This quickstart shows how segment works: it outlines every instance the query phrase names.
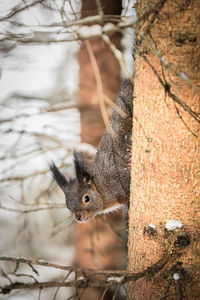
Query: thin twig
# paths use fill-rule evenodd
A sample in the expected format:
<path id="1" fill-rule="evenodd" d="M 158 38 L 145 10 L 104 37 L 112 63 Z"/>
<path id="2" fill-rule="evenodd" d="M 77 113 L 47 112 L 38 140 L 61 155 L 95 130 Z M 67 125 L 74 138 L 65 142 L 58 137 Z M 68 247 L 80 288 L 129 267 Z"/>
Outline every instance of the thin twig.
<path id="1" fill-rule="evenodd" d="M 186 111 L 199 123 L 200 123 L 200 118 L 199 114 L 198 114 L 194 111 L 184 102 L 178 97 L 173 93 L 172 94 L 170 85 L 164 82 L 163 81 L 157 71 L 154 67 L 149 61 L 146 56 L 143 56 L 143 58 L 151 68 L 161 84 L 164 88 L 166 92 L 171 99 L 177 103 Z"/>
<path id="2" fill-rule="evenodd" d="M 0 271 L 1 275 L 7 279 L 10 283 L 11 285 L 13 283 L 9 276 L 9 274 L 6 274 L 3 269 L 0 269 Z"/>
<path id="3" fill-rule="evenodd" d="M 36 282 L 38 282 L 38 280 L 32 275 L 28 274 L 16 273 L 18 274 L 14 273 L 16 274 L 10 273 L 8 274 L 13 275 L 17 277 L 27 277 L 32 279 Z"/>
<path id="4" fill-rule="evenodd" d="M 104 99 L 107 104 L 111 107 L 118 112 L 118 113 L 122 118 L 126 118 L 127 116 L 125 112 L 117 105 L 116 104 L 116 103 L 111 100 L 108 96 L 104 94 Z"/>
<path id="5" fill-rule="evenodd" d="M 125 72 L 125 74 L 126 74 L 128 78 L 130 78 L 131 81 L 134 85 L 133 77 L 131 73 L 129 71 L 126 65 L 122 54 L 120 50 L 118 49 L 117 48 L 111 41 L 111 40 L 108 35 L 104 33 L 103 35 L 102 33 L 102 38 L 107 45 L 108 45 L 110 49 L 113 53 L 115 57 L 118 61 L 121 67 Z"/>
<path id="6" fill-rule="evenodd" d="M 112 300 L 115 300 L 119 290 L 121 286 L 121 284 L 117 285 L 117 286 L 115 290 L 115 292 L 112 298 Z"/>
<path id="7" fill-rule="evenodd" d="M 38 0 L 34 1 L 28 4 L 23 6 L 24 7 L 20 7 L 19 3 L 9 14 L 4 17 L 0 18 L 0 21 L 4 21 L 9 19 L 18 13 L 23 11 L 27 9 L 28 8 L 32 7 L 38 4 L 41 4 L 42 1 L 46 1 L 44 0 Z"/>
<path id="8" fill-rule="evenodd" d="M 70 271 L 70 272 L 77 268 L 69 266 L 60 265 L 48 262 L 41 260 L 33 259 L 29 259 L 21 257 L 21 258 L 5 256 L 0 256 L 0 261 L 6 261 L 16 263 L 23 263 L 27 264 L 38 265 L 47 267 L 54 268 L 62 270 Z M 80 270 L 82 269 L 77 269 Z"/>
<path id="9" fill-rule="evenodd" d="M 105 295 L 108 290 L 109 287 L 106 287 L 103 292 L 101 296 L 100 300 L 103 300 Z"/>
<path id="10" fill-rule="evenodd" d="M 38 300 L 42 299 L 41 298 L 42 288 L 40 288 L 39 291 L 38 296 Z"/>
<path id="11" fill-rule="evenodd" d="M 62 204 L 64 205 L 51 205 L 47 207 L 41 207 L 29 209 L 23 209 L 25 210 L 21 209 L 22 210 L 18 209 L 10 208 L 0 204 L 0 209 L 1 209 L 12 212 L 16 213 L 20 213 L 24 214 L 36 212 L 45 210 L 58 209 L 62 209 L 66 207 L 66 205 Z M 66 221 L 66 218 L 65 219 Z"/>
<path id="12" fill-rule="evenodd" d="M 63 282 L 65 282 L 68 278 L 72 272 L 73 271 L 69 271 L 65 277 L 63 278 Z M 60 289 L 60 287 L 58 287 L 56 291 L 52 300 L 56 300 L 57 295 Z"/>
<path id="13" fill-rule="evenodd" d="M 86 46 L 90 60 L 94 72 L 95 80 L 96 78 L 97 90 L 97 94 L 99 102 L 101 112 L 104 122 L 104 123 L 106 127 L 109 123 L 109 120 L 105 105 L 104 98 L 103 88 L 102 81 L 100 73 L 95 56 L 94 55 L 92 48 L 89 41 L 87 41 L 89 40 L 85 41 Z"/>
<path id="14" fill-rule="evenodd" d="M 103 24 L 103 20 L 104 14 L 102 7 L 101 1 L 99 0 L 95 0 L 98 12 L 99 17 L 100 16 L 102 24 Z"/>
<path id="15" fill-rule="evenodd" d="M 144 39 L 147 44 L 151 49 L 154 54 L 158 57 L 162 66 L 177 77 L 181 79 L 181 80 L 185 82 L 190 86 L 194 86 L 199 92 L 199 89 L 197 85 L 194 85 L 187 75 L 181 72 L 179 72 L 175 70 L 172 68 L 173 64 L 167 62 L 165 58 L 160 52 L 155 45 L 155 43 L 153 40 L 153 44 L 150 42 L 146 35 L 142 32 L 140 32 L 139 35 Z M 177 68 L 176 64 L 175 66 L 174 64 L 174 68 Z M 149 34 L 151 38 L 152 40 L 151 34 Z M 140 54 L 143 58 L 143 52 L 142 55 Z"/>

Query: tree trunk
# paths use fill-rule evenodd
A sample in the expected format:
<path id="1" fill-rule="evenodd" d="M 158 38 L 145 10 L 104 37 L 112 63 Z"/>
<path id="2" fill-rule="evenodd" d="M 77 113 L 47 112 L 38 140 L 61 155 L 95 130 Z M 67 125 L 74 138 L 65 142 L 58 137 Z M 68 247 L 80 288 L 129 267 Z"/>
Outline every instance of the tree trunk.
<path id="1" fill-rule="evenodd" d="M 77 96 L 81 115 L 81 140 L 82 142 L 91 144 L 97 147 L 105 129 L 105 125 L 99 108 L 99 104 L 97 100 L 97 85 L 94 74 L 94 70 L 93 70 L 85 43 L 83 41 L 78 56 L 80 68 L 79 75 L 79 82 L 80 88 Z M 102 38 L 96 38 L 90 41 L 91 47 L 97 62 L 102 81 L 103 91 L 110 99 L 114 101 L 118 92 L 120 81 L 120 68 L 118 62 L 109 48 L 103 41 Z M 121 0 L 111 0 L 113 1 L 102 0 L 101 3 L 104 15 L 121 15 Z M 86 17 L 96 15 L 98 16 L 97 1 L 83 0 L 82 7 L 82 17 Z M 120 49 L 121 33 L 115 33 L 111 38 L 113 43 Z"/>
<path id="2" fill-rule="evenodd" d="M 124 259 L 126 253 L 124 247 L 119 238 L 115 233 L 119 231 L 120 225 L 123 229 L 123 216 L 120 211 L 106 217 L 106 222 L 103 216 L 98 217 L 86 224 L 75 223 L 75 253 L 74 264 L 83 268 L 106 269 L 120 269 L 125 268 Z M 80 68 L 79 73 L 79 84 L 80 86 L 77 97 L 81 116 L 81 142 L 91 144 L 97 147 L 105 129 L 105 125 L 102 116 L 97 99 L 97 85 L 85 42 L 83 42 L 78 56 Z M 120 82 L 120 67 L 118 62 L 109 48 L 100 37 L 90 40 L 90 44 L 99 68 L 104 94 L 114 101 L 119 90 Z M 121 15 L 121 0 L 102 0 L 101 3 L 104 15 Z M 82 17 L 94 16 L 98 14 L 97 7 L 97 1 L 82 0 Z M 81 300 L 100 299 L 105 289 L 87 288 L 81 296 Z M 115 33 L 111 38 L 116 47 L 120 50 L 121 33 Z M 105 300 L 113 298 L 108 290 L 104 297 Z M 79 290 L 78 295 L 82 294 Z M 119 299 L 117 295 L 116 300 Z"/>
<path id="3" fill-rule="evenodd" d="M 200 212 L 199 208 L 200 188 L 200 101 L 199 93 L 200 89 L 200 46 L 199 42 L 200 32 L 200 1 L 174 0 L 151 1 L 147 0 L 138 0 L 136 7 L 138 20 L 136 53 L 135 58 L 134 118 L 133 122 L 132 175 L 129 216 L 128 271 L 136 273 L 144 270 L 150 267 L 147 276 L 128 285 L 128 299 L 141 300 L 156 299 L 185 299 L 192 300 L 200 299 L 200 246 L 199 241 L 200 233 L 199 222 Z M 172 221 L 166 229 L 166 223 L 169 219 L 178 221 L 177 228 L 173 230 Z M 165 262 L 155 268 L 151 266 L 160 260 Z"/>

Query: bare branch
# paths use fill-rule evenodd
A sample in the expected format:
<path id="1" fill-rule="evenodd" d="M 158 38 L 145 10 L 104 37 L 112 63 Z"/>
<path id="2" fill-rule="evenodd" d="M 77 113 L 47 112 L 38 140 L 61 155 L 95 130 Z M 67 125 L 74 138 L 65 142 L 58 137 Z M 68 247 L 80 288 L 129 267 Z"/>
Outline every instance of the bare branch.
<path id="1" fill-rule="evenodd" d="M 108 35 L 104 34 L 103 33 L 102 37 L 104 41 L 109 47 L 110 49 L 113 53 L 118 61 L 120 65 L 132 82 L 134 85 L 133 77 L 132 75 L 128 70 L 126 65 L 122 54 L 120 50 L 116 48 L 116 47 L 111 41 Z"/>
<path id="2" fill-rule="evenodd" d="M 16 263 L 23 263 L 27 264 L 38 265 L 53 268 L 63 270 L 70 271 L 74 271 L 74 267 L 71 267 L 55 264 L 41 260 L 32 259 L 20 258 L 5 256 L 0 256 L 0 261 L 6 261 Z M 78 267 L 77 270 L 80 270 Z"/>
<path id="3" fill-rule="evenodd" d="M 103 24 L 103 19 L 104 13 L 102 8 L 101 1 L 99 0 L 94 0 L 96 1 L 97 11 L 98 9 L 98 14 L 100 17 L 102 21 L 101 21 Z"/>
<path id="4" fill-rule="evenodd" d="M 61 205 L 63 204 L 50 205 L 46 207 L 42 207 L 27 209 L 23 209 L 25 210 L 21 209 L 21 210 L 19 209 L 10 208 L 5 206 L 0 203 L 0 209 L 1 209 L 12 212 L 17 213 L 22 213 L 24 214 L 36 212 L 46 210 L 58 209 L 62 209 L 66 207 L 66 205 L 65 204 Z"/>
<path id="5" fill-rule="evenodd" d="M 52 25 L 57 26 L 62 26 L 63 30 L 65 27 L 69 31 L 45 31 L 41 30 L 33 31 L 26 33 L 20 33 L 14 34 L 16 33 L 6 31 L 3 36 L 5 36 L 0 40 L 1 42 L 8 41 L 14 41 L 20 44 L 45 44 L 60 43 L 74 41 L 82 40 L 86 40 L 90 38 L 101 37 L 103 33 L 109 35 L 129 27 L 134 27 L 136 23 L 136 18 L 130 17 L 121 17 L 120 15 L 120 20 L 115 24 L 111 23 L 111 20 L 106 16 L 107 23 L 104 24 L 106 25 L 102 25 L 102 19 L 99 15 L 95 16 L 89 17 L 82 19 L 64 23 L 56 23 Z M 95 20 L 95 24 L 90 26 L 83 26 L 83 24 L 87 24 L 94 23 Z M 82 25 L 78 30 L 74 27 L 78 25 Z M 73 27 L 71 31 L 68 28 Z M 52 28 L 52 26 L 48 25 L 48 27 Z"/>
<path id="6" fill-rule="evenodd" d="M 53 287 L 58 287 L 56 288 L 65 287 L 85 288 L 90 287 L 107 287 L 115 285 L 120 286 L 125 282 L 132 281 L 136 281 L 144 276 L 148 276 L 152 277 L 162 269 L 170 260 L 174 261 L 177 257 L 178 254 L 174 253 L 175 254 L 164 252 L 163 255 L 159 261 L 150 267 L 143 271 L 138 273 L 129 273 L 125 271 L 108 270 L 104 270 L 100 271 L 92 269 L 83 269 L 75 267 L 59 265 L 51 263 L 44 261 L 36 260 L 32 260 L 24 258 L 9 257 L 3 256 L 0 257 L 0 261 L 8 261 L 18 263 L 25 263 L 29 265 L 39 265 L 69 271 L 70 273 L 78 271 L 81 275 L 75 280 L 58 282 L 52 281 L 35 283 L 23 283 L 19 282 L 11 283 L 1 288 L 1 292 L 0 293 L 5 294 L 10 293 L 11 290 L 20 289 L 37 289 Z M 117 294 L 118 289 L 115 293 Z"/>
<path id="7" fill-rule="evenodd" d="M 99 102 L 100 108 L 104 122 L 104 123 L 106 127 L 109 123 L 109 120 L 105 105 L 103 93 L 103 87 L 101 78 L 98 66 L 92 49 L 89 41 L 85 41 L 86 46 L 90 60 L 94 72 L 95 80 L 96 78 L 97 90 L 97 95 Z"/>
<path id="8" fill-rule="evenodd" d="M 100 300 L 103 300 L 105 295 L 108 290 L 108 287 L 106 287 L 103 292 L 101 296 Z"/>
<path id="9" fill-rule="evenodd" d="M 112 298 L 112 300 L 115 300 L 119 290 L 121 286 L 121 284 L 117 285 L 117 286 L 115 290 L 115 292 Z"/>
<path id="10" fill-rule="evenodd" d="M 19 4 L 15 7 L 13 9 L 9 14 L 4 17 L 0 18 L 0 21 L 4 21 L 9 19 L 20 12 L 21 12 L 27 9 L 28 8 L 32 7 L 38 4 L 40 4 L 44 1 L 47 1 L 45 0 L 36 0 L 28 4 L 21 7 L 21 5 Z"/>
<path id="11" fill-rule="evenodd" d="M 62 282 L 65 282 L 71 274 L 73 272 L 71 271 L 70 270 L 64 278 Z M 57 295 L 60 289 L 60 287 L 58 287 L 54 295 L 53 300 L 56 300 Z"/>

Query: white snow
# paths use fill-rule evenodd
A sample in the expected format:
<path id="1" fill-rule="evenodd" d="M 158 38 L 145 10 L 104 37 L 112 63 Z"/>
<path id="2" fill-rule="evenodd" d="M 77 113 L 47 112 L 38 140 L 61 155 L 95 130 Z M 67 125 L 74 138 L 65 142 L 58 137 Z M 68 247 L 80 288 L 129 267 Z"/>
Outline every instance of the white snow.
<path id="1" fill-rule="evenodd" d="M 123 282 L 124 277 L 123 276 L 119 277 L 115 277 L 117 276 L 114 277 L 110 277 L 106 280 L 109 281 L 114 281 L 120 283 L 122 280 Z"/>
<path id="2" fill-rule="evenodd" d="M 82 276 L 81 276 L 77 278 L 77 281 L 82 281 L 86 279 Z"/>
<path id="3" fill-rule="evenodd" d="M 102 31 L 102 30 L 101 26 L 97 24 L 98 25 L 88 26 L 83 26 L 80 28 L 78 32 L 80 37 L 83 38 L 88 38 L 93 36 L 97 36 L 101 35 Z"/>
<path id="4" fill-rule="evenodd" d="M 175 220 L 168 220 L 166 223 L 165 228 L 168 230 L 175 230 L 176 228 L 180 228 L 184 225 L 179 221 Z"/>
<path id="5" fill-rule="evenodd" d="M 115 28 L 114 24 L 110 23 L 108 23 L 104 25 L 103 28 L 103 32 L 108 32 L 114 30 Z"/>
<path id="6" fill-rule="evenodd" d="M 180 277 L 178 273 L 174 273 L 173 277 L 175 281 L 176 280 L 179 280 L 180 278 Z"/>
<path id="7" fill-rule="evenodd" d="M 156 228 L 156 226 L 150 223 L 148 226 L 148 227 L 152 227 L 150 228 L 154 229 Z"/>

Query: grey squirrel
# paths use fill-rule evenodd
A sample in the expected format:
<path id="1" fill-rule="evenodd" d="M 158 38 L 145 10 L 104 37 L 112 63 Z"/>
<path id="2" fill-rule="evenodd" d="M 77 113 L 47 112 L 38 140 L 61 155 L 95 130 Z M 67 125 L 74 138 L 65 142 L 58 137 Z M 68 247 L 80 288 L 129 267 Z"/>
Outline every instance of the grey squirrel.
<path id="1" fill-rule="evenodd" d="M 130 183 L 130 171 L 128 167 L 129 150 L 132 127 L 133 95 L 133 86 L 130 79 L 123 79 L 116 101 L 116 105 L 120 108 L 120 111 L 113 109 L 110 118 L 110 122 L 105 131 L 98 147 L 96 155 L 92 163 L 85 157 L 84 153 L 78 152 L 74 152 L 75 178 L 68 180 L 65 177 L 58 169 L 53 162 L 50 165 L 50 169 L 55 180 L 65 195 L 67 208 L 71 211 L 74 219 L 79 222 L 86 222 L 97 215 L 107 213 L 115 210 L 127 204 L 128 206 Z"/>

